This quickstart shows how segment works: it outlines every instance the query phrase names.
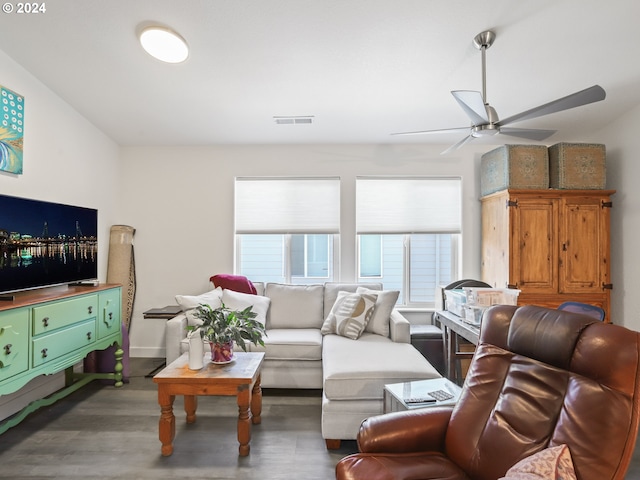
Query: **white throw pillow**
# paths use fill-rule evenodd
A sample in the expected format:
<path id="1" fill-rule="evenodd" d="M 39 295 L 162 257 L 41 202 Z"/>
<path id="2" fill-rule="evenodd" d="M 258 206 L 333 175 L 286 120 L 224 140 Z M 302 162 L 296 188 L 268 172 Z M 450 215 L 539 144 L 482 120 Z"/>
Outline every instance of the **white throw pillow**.
<path id="1" fill-rule="evenodd" d="M 575 480 L 577 479 L 568 445 L 563 444 L 556 447 L 549 447 L 533 455 L 522 460 L 508 470 L 505 476 L 498 480 Z"/>
<path id="2" fill-rule="evenodd" d="M 195 316 L 196 309 L 192 308 L 184 312 L 187 319 L 187 326 L 192 327 L 200 326 L 203 324 L 203 320 Z"/>
<path id="3" fill-rule="evenodd" d="M 177 295 L 175 296 L 175 300 L 182 309 L 183 312 L 194 308 L 201 304 L 208 304 L 214 309 L 221 307 L 221 301 L 223 293 L 222 289 L 219 287 L 215 289 L 197 296 Z"/>
<path id="4" fill-rule="evenodd" d="M 371 319 L 367 325 L 365 331 L 378 334 L 387 337 L 390 335 L 390 316 L 396 304 L 400 292 L 391 290 L 379 291 L 381 290 L 372 290 L 362 287 L 358 287 L 356 293 L 375 295 L 376 299 L 375 309 Z"/>
<path id="5" fill-rule="evenodd" d="M 241 311 L 249 306 L 253 306 L 252 311 L 256 313 L 257 315 L 255 319 L 265 325 L 267 314 L 270 304 L 270 298 L 252 294 L 248 294 L 225 289 L 224 288 L 222 295 L 222 302 L 227 309 Z"/>
<path id="6" fill-rule="evenodd" d="M 322 326 L 321 331 L 323 335 L 334 333 L 354 340 L 358 339 L 364 330 L 372 315 L 375 309 L 376 297 L 369 294 L 365 294 L 351 293 L 342 291 L 338 293 L 336 301 Z"/>

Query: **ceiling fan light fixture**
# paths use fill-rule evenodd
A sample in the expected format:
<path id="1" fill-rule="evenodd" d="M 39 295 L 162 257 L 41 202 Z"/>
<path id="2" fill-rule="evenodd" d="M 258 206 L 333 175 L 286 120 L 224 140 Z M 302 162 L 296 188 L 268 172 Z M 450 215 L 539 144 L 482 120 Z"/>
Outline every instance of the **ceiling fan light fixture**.
<path id="1" fill-rule="evenodd" d="M 143 29 L 139 35 L 139 40 L 143 48 L 148 54 L 161 61 L 168 63 L 180 63 L 185 61 L 189 55 L 189 48 L 184 38 L 179 34 L 170 28 L 162 26 L 150 26 Z"/>
<path id="2" fill-rule="evenodd" d="M 492 124 L 482 125 L 473 126 L 472 129 L 471 136 L 475 138 L 485 137 L 494 135 L 500 133 L 500 128 Z"/>

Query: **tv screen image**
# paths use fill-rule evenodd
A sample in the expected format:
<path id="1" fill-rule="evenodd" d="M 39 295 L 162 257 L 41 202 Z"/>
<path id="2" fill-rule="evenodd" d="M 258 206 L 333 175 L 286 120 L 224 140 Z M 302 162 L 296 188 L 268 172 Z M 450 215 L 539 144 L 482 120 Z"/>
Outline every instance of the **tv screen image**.
<path id="1" fill-rule="evenodd" d="M 0 195 L 0 292 L 5 293 L 82 281 L 97 279 L 97 245 L 98 211 L 94 209 L 36 200 Z"/>

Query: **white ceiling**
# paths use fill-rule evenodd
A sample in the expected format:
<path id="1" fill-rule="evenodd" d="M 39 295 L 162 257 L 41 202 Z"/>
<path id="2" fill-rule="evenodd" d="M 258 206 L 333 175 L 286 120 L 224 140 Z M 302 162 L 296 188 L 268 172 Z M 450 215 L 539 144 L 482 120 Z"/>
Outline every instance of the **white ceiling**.
<path id="1" fill-rule="evenodd" d="M 456 89 L 481 90 L 481 54 L 471 43 L 476 34 L 491 28 L 498 37 L 487 53 L 487 99 L 503 118 L 599 83 L 608 93 L 605 101 L 509 126 L 560 130 L 545 142 L 568 141 L 603 127 L 640 103 L 640 64 L 638 60 L 640 3 L 633 0 L 182 0 L 55 0 L 46 2 L 46 14 L 0 14 L 0 48 L 120 145 L 183 145 L 291 143 L 454 143 L 461 135 L 390 136 L 394 132 L 468 126 L 469 120 L 449 92 Z M 152 59 L 140 48 L 135 34 L 140 25 L 153 21 L 179 31 L 191 47 L 190 57 L 184 64 L 168 65 Z M 313 125 L 276 125 L 273 116 L 314 115 Z M 523 143 L 512 137 L 501 136 L 494 143 Z"/>

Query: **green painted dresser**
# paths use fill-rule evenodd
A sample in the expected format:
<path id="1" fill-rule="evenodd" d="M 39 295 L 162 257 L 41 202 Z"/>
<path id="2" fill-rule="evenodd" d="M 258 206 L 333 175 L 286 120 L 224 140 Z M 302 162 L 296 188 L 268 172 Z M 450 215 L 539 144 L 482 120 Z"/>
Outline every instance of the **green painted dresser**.
<path id="1" fill-rule="evenodd" d="M 102 284 L 97 286 L 64 286 L 19 293 L 13 301 L 0 303 L 0 395 L 6 395 L 17 391 L 37 376 L 54 374 L 66 370 L 65 388 L 44 399 L 37 400 L 0 425 L 0 434 L 22 421 L 29 413 L 45 405 L 49 405 L 95 379 L 114 380 L 116 388 L 122 386 L 122 358 L 121 287 L 117 285 Z M 113 373 L 76 373 L 72 367 L 83 360 L 90 352 L 106 349 L 115 345 L 115 364 Z"/>

